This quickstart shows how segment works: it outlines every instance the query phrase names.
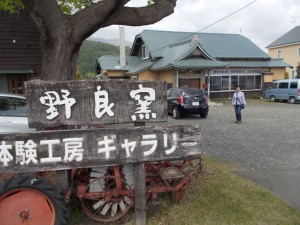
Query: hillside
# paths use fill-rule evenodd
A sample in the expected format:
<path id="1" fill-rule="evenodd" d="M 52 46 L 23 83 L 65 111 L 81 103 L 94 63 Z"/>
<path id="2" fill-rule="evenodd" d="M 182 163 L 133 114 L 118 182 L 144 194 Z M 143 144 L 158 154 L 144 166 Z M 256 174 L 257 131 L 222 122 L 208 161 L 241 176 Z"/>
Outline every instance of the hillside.
<path id="1" fill-rule="evenodd" d="M 119 47 L 114 45 L 104 43 L 95 41 L 91 41 L 87 40 L 83 42 L 83 43 L 80 50 L 77 62 L 77 67 L 78 69 L 83 75 L 89 72 L 95 72 L 96 60 L 100 57 L 104 55 L 119 55 Z M 129 55 L 130 51 L 130 47 L 126 47 L 126 55 Z"/>
<path id="2" fill-rule="evenodd" d="M 89 37 L 87 40 L 100 42 L 105 43 L 111 44 L 117 46 L 119 46 L 120 40 L 118 39 L 107 39 L 95 37 Z M 132 42 L 130 42 L 126 40 L 125 41 L 125 46 L 131 47 L 132 46 Z"/>

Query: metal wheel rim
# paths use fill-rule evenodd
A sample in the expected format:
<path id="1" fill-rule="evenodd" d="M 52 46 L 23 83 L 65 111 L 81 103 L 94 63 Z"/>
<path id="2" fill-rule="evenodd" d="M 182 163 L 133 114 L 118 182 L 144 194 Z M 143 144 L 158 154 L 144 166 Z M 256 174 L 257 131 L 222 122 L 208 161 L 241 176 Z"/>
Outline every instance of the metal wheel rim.
<path id="1" fill-rule="evenodd" d="M 21 188 L 12 190 L 6 193 L 0 197 L 0 215 L 1 221 L 6 224 L 13 225 L 27 224 L 34 225 L 38 225 L 45 224 L 45 220 L 50 225 L 54 225 L 56 216 L 55 208 L 50 199 L 46 195 L 39 191 L 32 189 Z"/>
<path id="2" fill-rule="evenodd" d="M 80 199 L 83 210 L 86 214 L 88 216 L 92 219 L 96 221 L 103 222 L 112 222 L 120 218 L 125 215 L 133 204 L 132 196 L 118 196 L 114 195 L 117 191 L 116 189 L 112 189 L 110 192 L 111 199 L 107 201 L 104 198 L 100 197 L 97 199 L 88 199 L 84 197 Z M 128 186 L 124 180 L 118 177 L 112 176 L 103 176 L 105 177 L 100 177 L 96 179 L 90 183 L 86 186 L 85 192 L 88 192 L 89 187 L 94 183 L 101 180 L 110 179 L 119 179 L 127 188 Z M 108 187 L 103 187 L 104 189 L 114 188 L 108 184 Z"/>

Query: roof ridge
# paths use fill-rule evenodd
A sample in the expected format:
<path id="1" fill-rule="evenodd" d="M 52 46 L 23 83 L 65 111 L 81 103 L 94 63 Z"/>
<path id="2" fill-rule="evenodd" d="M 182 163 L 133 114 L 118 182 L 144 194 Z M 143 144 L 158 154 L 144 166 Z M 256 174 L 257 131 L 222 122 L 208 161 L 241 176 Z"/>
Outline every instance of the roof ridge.
<path id="1" fill-rule="evenodd" d="M 184 31 L 176 31 L 162 30 L 158 30 L 146 29 L 141 32 L 141 33 L 145 31 L 157 32 L 174 33 L 184 33 L 192 35 L 195 34 L 205 34 L 220 35 L 235 35 L 242 36 L 241 34 L 235 33 L 215 33 L 211 32 L 213 33 L 207 32 L 200 32 Z"/>

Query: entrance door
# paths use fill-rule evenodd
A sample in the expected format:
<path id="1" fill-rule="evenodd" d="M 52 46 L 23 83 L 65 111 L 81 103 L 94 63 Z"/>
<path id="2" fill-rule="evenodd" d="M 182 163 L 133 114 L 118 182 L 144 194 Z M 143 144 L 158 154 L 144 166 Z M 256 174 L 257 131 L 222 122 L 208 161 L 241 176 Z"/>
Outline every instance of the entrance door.
<path id="1" fill-rule="evenodd" d="M 202 87 L 199 85 L 201 84 L 200 79 L 179 79 L 179 87 L 187 86 L 193 88 L 198 88 Z"/>
<path id="2" fill-rule="evenodd" d="M 21 74 L 23 75 L 19 75 L 15 74 L 16 75 L 9 75 L 7 76 L 8 84 L 8 91 L 9 93 L 22 94 L 24 95 L 25 93 L 24 82 L 28 80 L 27 77 L 27 75 Z"/>

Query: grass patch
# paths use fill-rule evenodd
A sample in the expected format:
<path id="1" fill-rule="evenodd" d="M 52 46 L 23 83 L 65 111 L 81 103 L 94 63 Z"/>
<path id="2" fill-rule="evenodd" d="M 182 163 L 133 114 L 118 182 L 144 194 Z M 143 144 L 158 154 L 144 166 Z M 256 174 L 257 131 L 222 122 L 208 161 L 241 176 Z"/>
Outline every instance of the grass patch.
<path id="1" fill-rule="evenodd" d="M 162 195 L 154 205 L 148 210 L 147 217 L 147 225 L 205 225 L 224 225 L 228 224 L 233 225 L 300 225 L 300 212 L 279 199 L 267 190 L 251 181 L 239 177 L 232 172 L 237 167 L 230 164 L 224 163 L 207 156 L 204 157 L 205 169 L 205 174 L 194 179 L 186 186 L 186 190 L 181 201 L 176 204 L 172 204 L 167 195 Z M 135 225 L 135 216 L 131 214 L 121 221 L 115 224 Z M 93 224 L 86 221 L 85 225 Z"/>

